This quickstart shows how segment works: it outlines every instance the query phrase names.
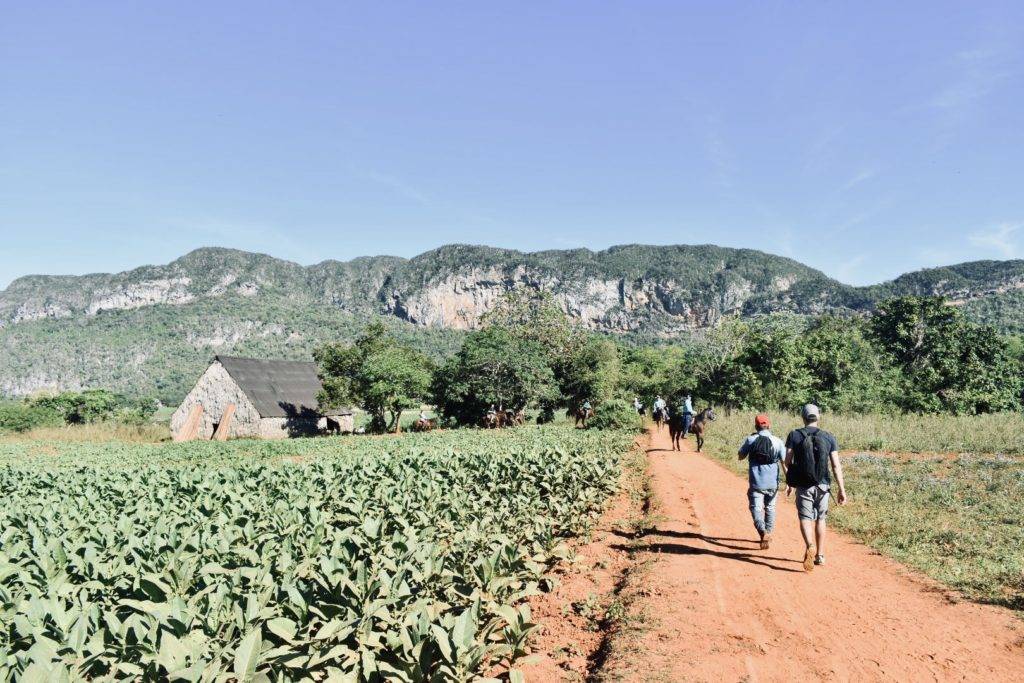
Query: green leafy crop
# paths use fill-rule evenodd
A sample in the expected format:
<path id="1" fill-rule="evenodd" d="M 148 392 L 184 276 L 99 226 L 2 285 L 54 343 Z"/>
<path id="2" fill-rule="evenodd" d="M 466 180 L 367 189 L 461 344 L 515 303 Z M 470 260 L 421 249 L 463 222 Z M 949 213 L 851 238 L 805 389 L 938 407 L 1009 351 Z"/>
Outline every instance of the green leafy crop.
<path id="1" fill-rule="evenodd" d="M 619 456 L 630 444 L 627 434 L 531 427 L 501 433 L 468 431 L 383 439 L 331 438 L 282 443 L 239 442 L 142 447 L 124 444 L 84 445 L 62 453 L 34 456 L 5 445 L 0 452 L 0 485 L 6 496 L 0 511 L 0 680 L 148 679 L 153 680 L 467 680 L 492 665 L 522 657 L 532 625 L 524 598 L 536 592 L 543 572 L 565 554 L 564 538 L 585 528 L 618 483 Z"/>

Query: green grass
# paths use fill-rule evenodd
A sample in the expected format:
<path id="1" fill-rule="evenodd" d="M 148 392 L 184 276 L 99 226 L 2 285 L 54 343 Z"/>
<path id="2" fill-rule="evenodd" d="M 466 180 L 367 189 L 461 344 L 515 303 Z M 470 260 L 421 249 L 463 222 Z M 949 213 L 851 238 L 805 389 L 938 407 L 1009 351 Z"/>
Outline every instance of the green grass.
<path id="1" fill-rule="evenodd" d="M 1019 413 L 998 413 L 989 415 L 969 416 L 935 415 L 845 415 L 825 414 L 821 425 L 837 436 L 841 450 L 857 450 L 908 453 L 958 453 L 1024 455 L 1024 417 Z M 728 416 L 720 413 L 711 430 L 716 439 L 723 438 L 737 446 L 741 439 L 752 431 L 754 413 L 741 412 Z M 788 431 L 803 425 L 797 415 L 771 412 L 773 431 L 784 439 Z"/>
<path id="2" fill-rule="evenodd" d="M 1024 611 L 1024 526 L 1020 504 L 1024 497 L 1024 461 L 1020 436 L 1022 426 L 1020 415 L 998 415 L 972 418 L 905 417 L 898 422 L 881 417 L 828 416 L 821 425 L 836 434 L 842 449 L 867 450 L 874 446 L 887 451 L 974 451 L 972 455 L 902 457 L 863 452 L 843 456 L 846 483 L 851 502 L 842 508 L 834 506 L 829 518 L 834 527 L 849 533 L 879 551 L 959 591 L 971 599 Z M 754 414 L 736 414 L 720 418 L 710 427 L 706 452 L 739 473 L 747 466 L 735 458 L 742 437 L 750 432 Z M 797 417 L 774 415 L 775 433 L 785 438 L 788 428 L 799 424 Z M 929 434 L 933 440 L 923 444 L 910 441 L 914 434 Z"/>

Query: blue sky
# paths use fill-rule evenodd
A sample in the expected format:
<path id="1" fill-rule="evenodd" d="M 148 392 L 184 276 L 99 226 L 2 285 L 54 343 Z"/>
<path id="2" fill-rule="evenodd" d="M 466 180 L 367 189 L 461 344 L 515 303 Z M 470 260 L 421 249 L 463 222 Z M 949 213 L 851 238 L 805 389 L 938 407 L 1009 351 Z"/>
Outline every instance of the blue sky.
<path id="1" fill-rule="evenodd" d="M 759 249 L 796 258 L 850 283 L 876 282 L 916 268 L 983 258 L 1024 256 L 1024 2 L 837 3 L 533 2 L 499 3 L 177 2 L 4 3 L 0 32 L 0 288 L 21 274 L 111 271 L 170 260 L 197 246 L 216 245 L 260 251 L 305 263 L 383 253 L 410 256 L 447 242 L 475 242 L 528 250 L 628 243 L 710 243 Z"/>

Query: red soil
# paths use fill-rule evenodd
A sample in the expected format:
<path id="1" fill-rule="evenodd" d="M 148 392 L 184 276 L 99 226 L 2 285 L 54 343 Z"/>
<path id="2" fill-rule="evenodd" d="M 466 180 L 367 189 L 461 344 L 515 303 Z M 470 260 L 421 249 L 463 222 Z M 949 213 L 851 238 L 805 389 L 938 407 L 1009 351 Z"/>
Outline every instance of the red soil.
<path id="1" fill-rule="evenodd" d="M 1021 680 L 1024 670 L 1024 622 L 1008 610 L 957 600 L 953 594 L 845 536 L 830 531 L 826 549 L 827 565 L 806 574 L 802 569 L 803 545 L 792 500 L 780 500 L 774 542 L 769 550 L 759 550 L 746 502 L 746 480 L 692 450 L 692 441 L 686 442 L 687 453 L 670 452 L 667 432 L 651 435 L 649 454 L 654 490 L 664 519 L 640 541 L 634 552 L 658 559 L 644 577 L 651 585 L 638 592 L 633 611 L 654 616 L 639 642 L 617 652 L 615 646 L 600 677 L 605 679 L 638 681 L 929 680 Z"/>

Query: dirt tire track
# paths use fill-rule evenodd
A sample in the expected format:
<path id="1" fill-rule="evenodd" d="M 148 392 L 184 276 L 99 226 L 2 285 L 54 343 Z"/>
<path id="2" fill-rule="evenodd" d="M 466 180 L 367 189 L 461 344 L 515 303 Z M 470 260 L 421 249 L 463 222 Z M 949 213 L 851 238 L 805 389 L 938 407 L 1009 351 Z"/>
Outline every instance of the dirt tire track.
<path id="1" fill-rule="evenodd" d="M 778 503 L 777 526 L 771 549 L 760 551 L 746 504 L 746 481 L 695 451 L 689 440 L 683 453 L 671 452 L 667 431 L 651 434 L 649 454 L 653 488 L 664 520 L 642 538 L 642 548 L 658 559 L 646 576 L 654 584 L 647 605 L 637 607 L 657 616 L 640 644 L 619 655 L 612 651 L 601 680 L 655 681 L 777 681 L 799 679 L 846 680 L 1020 680 L 1024 669 L 1024 623 L 1009 610 L 951 599 L 951 592 L 831 529 L 826 552 L 828 564 L 807 575 L 801 567 L 803 547 L 793 502 L 784 498 Z"/>

